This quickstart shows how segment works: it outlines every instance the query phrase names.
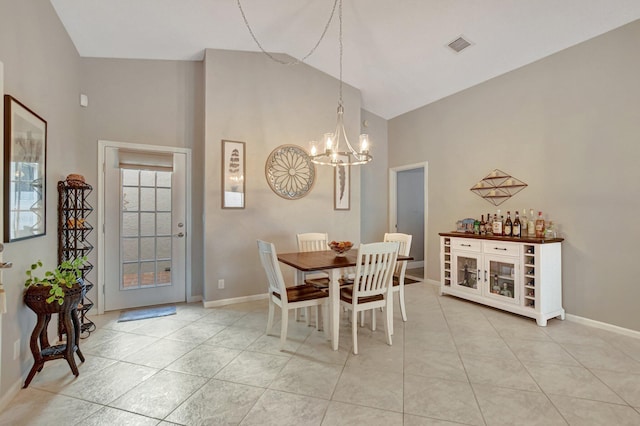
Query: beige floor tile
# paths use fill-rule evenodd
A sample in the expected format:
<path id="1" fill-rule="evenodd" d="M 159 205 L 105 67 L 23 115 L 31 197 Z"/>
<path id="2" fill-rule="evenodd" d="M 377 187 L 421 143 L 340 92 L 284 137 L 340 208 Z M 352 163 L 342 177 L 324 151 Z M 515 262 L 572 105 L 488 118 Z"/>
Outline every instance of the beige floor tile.
<path id="1" fill-rule="evenodd" d="M 640 363 L 627 355 L 623 352 L 611 346 L 597 346 L 569 344 L 564 344 L 563 347 L 565 349 L 584 366 L 588 368 L 594 368 L 612 371 L 625 372 L 636 374 L 640 374 Z"/>
<path id="2" fill-rule="evenodd" d="M 460 425 L 460 423 L 447 421 L 424 417 L 408 414 L 404 414 L 404 426 L 449 426 Z"/>
<path id="3" fill-rule="evenodd" d="M 634 374 L 615 372 L 597 369 L 591 369 L 590 371 L 594 374 L 629 404 L 637 408 L 640 408 L 640 374 Z"/>
<path id="4" fill-rule="evenodd" d="M 262 425 L 284 426 L 289 425 L 293 426 L 304 425 L 320 425 L 327 408 L 329 401 L 300 395 L 295 395 L 283 392 L 272 390 L 267 390 L 260 398 L 239 425 Z"/>
<path id="5" fill-rule="evenodd" d="M 11 408 L 0 413 L 0 425 L 23 426 L 49 426 L 53 424 L 61 425 L 68 424 L 74 424 L 79 420 L 85 418 L 98 411 L 102 406 L 87 401 L 62 395 L 31 388 L 21 389 L 11 403 Z"/>
<path id="6" fill-rule="evenodd" d="M 289 360 L 289 357 L 252 352 L 245 351 L 240 354 L 215 376 L 216 379 L 229 381 L 253 386 L 268 387 Z"/>
<path id="7" fill-rule="evenodd" d="M 537 341 L 517 339 L 506 339 L 505 341 L 519 360 L 555 364 L 579 366 L 579 363 L 572 356 L 557 343 L 549 341 Z"/>
<path id="8" fill-rule="evenodd" d="M 137 352 L 126 357 L 124 361 L 159 369 L 164 368 L 177 360 L 196 347 L 196 343 L 164 339 L 160 339 Z"/>
<path id="9" fill-rule="evenodd" d="M 405 375 L 416 375 L 428 377 L 468 382 L 468 378 L 458 353 L 450 353 L 426 350 L 418 346 L 419 347 L 405 349 Z"/>
<path id="10" fill-rule="evenodd" d="M 166 367 L 167 370 L 210 378 L 214 376 L 237 357 L 241 352 L 237 350 L 227 348 L 204 345 L 200 345 L 195 348 Z"/>
<path id="11" fill-rule="evenodd" d="M 335 389 L 332 400 L 342 402 L 399 412 L 403 410 L 403 374 L 379 369 L 375 369 L 356 367 L 345 367 Z"/>
<path id="12" fill-rule="evenodd" d="M 121 362 L 117 362 L 91 375 L 80 375 L 78 379 L 61 390 L 61 394 L 105 405 L 108 404 L 134 387 L 154 375 L 159 370 L 143 366 Z"/>
<path id="13" fill-rule="evenodd" d="M 112 407 L 155 418 L 163 419 L 209 380 L 202 377 L 168 371 L 161 371 L 156 374 L 109 404 Z"/>
<path id="14" fill-rule="evenodd" d="M 264 331 L 241 327 L 229 326 L 228 327 L 216 334 L 212 337 L 204 342 L 204 344 L 227 347 L 233 349 L 244 350 L 251 344 L 264 334 Z"/>
<path id="15" fill-rule="evenodd" d="M 511 358 L 499 358 L 463 355 L 462 358 L 470 382 L 474 384 L 482 384 L 495 386 L 536 392 L 540 392 L 540 389 L 536 383 L 519 360 Z"/>
<path id="16" fill-rule="evenodd" d="M 372 408 L 332 401 L 329 405 L 321 426 L 351 426 L 356 425 L 379 426 L 403 425 L 403 420 L 402 413 L 382 410 Z"/>
<path id="17" fill-rule="evenodd" d="M 546 394 L 554 394 L 614 403 L 624 403 L 624 401 L 618 396 L 598 378 L 585 368 L 580 366 L 568 366 L 528 362 L 524 362 L 525 366 L 531 375 Z"/>
<path id="18" fill-rule="evenodd" d="M 527 426 L 531 425 L 550 426 L 567 424 L 563 418 L 546 396 L 540 392 L 532 392 L 501 388 L 493 386 L 481 385 L 473 385 L 474 391 L 487 425 L 518 425 Z"/>
<path id="19" fill-rule="evenodd" d="M 147 417 L 137 414 L 108 407 L 103 407 L 100 410 L 79 422 L 77 425 L 88 426 L 102 426 L 107 425 L 130 426 L 151 426 L 158 425 L 160 421 L 155 418 Z"/>
<path id="20" fill-rule="evenodd" d="M 239 424 L 263 393 L 265 389 L 222 381 L 213 379 L 207 383 L 164 419 L 168 421 L 183 425 L 206 426 L 220 424 Z"/>
<path id="21" fill-rule="evenodd" d="M 405 376 L 404 391 L 404 412 L 408 414 L 461 423 L 469 425 L 483 425 L 484 423 L 471 386 L 467 383 L 436 378 L 428 378 L 417 376 Z"/>
<path id="22" fill-rule="evenodd" d="M 372 332 L 368 326 L 358 329 L 360 356 L 351 356 L 351 326 L 343 313 L 339 326 L 339 351 L 333 351 L 324 333 L 295 320 L 291 312 L 286 352 L 279 351 L 279 309 L 270 335 L 266 336 L 267 299 L 217 308 L 204 308 L 202 303 L 177 304 L 177 315 L 118 324 L 119 311 L 93 317 L 98 329 L 79 343 L 87 361 L 79 365 L 80 375 L 74 378 L 65 360 L 48 361 L 27 390 L 21 390 L 0 414 L 0 425 L 49 425 L 52 412 L 58 425 L 154 425 L 267 424 L 310 424 L 421 425 L 567 424 L 640 424 L 640 339 L 568 321 L 551 320 L 546 327 L 538 327 L 533 320 L 440 294 L 437 286 L 421 283 L 407 286 L 408 322 L 402 322 L 395 305 L 393 346 L 386 345 L 382 312 L 378 314 L 378 331 Z M 173 340 L 184 327 L 181 337 L 189 340 Z"/>
<path id="23" fill-rule="evenodd" d="M 613 404 L 603 402 L 580 399 L 556 395 L 550 395 L 550 399 L 564 417 L 571 425 L 590 426 L 614 425 L 619 426 L 636 426 L 640 424 L 640 413 L 629 406 Z"/>
<path id="24" fill-rule="evenodd" d="M 339 365 L 310 361 L 302 358 L 294 357 L 283 368 L 269 386 L 270 390 L 271 389 L 326 399 L 330 399 L 334 391 L 337 382 L 342 372 L 343 367 Z"/>

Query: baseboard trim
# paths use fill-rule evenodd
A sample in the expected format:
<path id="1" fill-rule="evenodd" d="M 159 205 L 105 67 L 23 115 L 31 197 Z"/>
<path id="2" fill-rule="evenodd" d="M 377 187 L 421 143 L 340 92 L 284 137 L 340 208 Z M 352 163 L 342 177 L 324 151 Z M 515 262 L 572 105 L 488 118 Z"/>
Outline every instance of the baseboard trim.
<path id="1" fill-rule="evenodd" d="M 193 303 L 200 302 L 204 299 L 203 298 L 200 294 L 200 296 L 191 296 L 187 298 L 187 303 Z"/>
<path id="2" fill-rule="evenodd" d="M 11 385 L 5 394 L 0 399 L 0 412 L 4 411 L 8 407 L 10 403 L 20 391 L 22 387 L 22 384 L 26 378 L 26 373 L 25 377 L 21 377 L 18 381 Z"/>
<path id="3" fill-rule="evenodd" d="M 425 279 L 424 282 L 433 286 L 435 286 L 439 287 L 441 283 L 438 281 L 431 279 Z"/>
<path id="4" fill-rule="evenodd" d="M 566 314 L 565 317 L 567 320 L 589 326 L 607 331 L 613 332 L 627 336 L 636 338 L 640 339 L 640 331 L 638 331 L 598 321 L 570 314 Z"/>
<path id="5" fill-rule="evenodd" d="M 219 307 L 228 305 L 233 304 L 242 303 L 260 300 L 267 299 L 268 297 L 268 293 L 261 294 L 248 296 L 225 299 L 210 301 L 204 301 L 204 307 L 207 308 Z"/>

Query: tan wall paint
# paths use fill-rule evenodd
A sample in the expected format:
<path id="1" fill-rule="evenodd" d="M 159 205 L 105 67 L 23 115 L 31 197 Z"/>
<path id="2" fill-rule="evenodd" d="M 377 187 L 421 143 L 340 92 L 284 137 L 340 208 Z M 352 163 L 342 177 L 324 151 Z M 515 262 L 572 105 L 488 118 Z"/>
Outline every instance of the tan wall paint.
<path id="1" fill-rule="evenodd" d="M 387 137 L 388 133 L 387 120 L 363 109 L 362 114 L 362 128 L 361 132 L 369 134 L 371 142 L 371 152 L 373 156 L 371 163 L 361 167 L 361 204 L 362 208 L 361 221 L 361 238 L 364 243 L 382 241 L 385 232 L 388 232 L 388 174 L 387 170 L 388 158 L 388 148 Z M 366 120 L 367 126 L 363 126 Z"/>
<path id="2" fill-rule="evenodd" d="M 202 112 L 203 98 L 203 62 L 118 59 L 101 59 L 83 58 L 81 62 L 82 70 L 82 91 L 89 97 L 89 106 L 82 110 L 81 118 L 83 132 L 82 157 L 88 159 L 80 171 L 97 184 L 97 140 L 106 140 L 192 149 L 192 182 L 193 194 L 199 194 L 192 197 L 192 292 L 190 296 L 202 295 L 203 269 L 202 246 L 203 242 L 202 205 L 203 178 L 203 117 Z"/>
<path id="3" fill-rule="evenodd" d="M 438 232 L 453 230 L 457 219 L 495 211 L 495 207 L 472 193 L 469 188 L 496 167 L 530 184 L 528 188 L 500 206 L 503 212 L 534 208 L 558 223 L 566 240 L 563 245 L 563 301 L 568 313 L 640 331 L 640 288 L 632 268 L 639 257 L 637 216 L 640 209 L 639 185 L 640 133 L 640 53 L 636 45 L 640 37 L 640 20 L 626 26 L 392 120 L 389 124 L 390 167 L 421 161 L 429 161 L 429 222 L 427 276 L 435 281 L 440 279 Z"/>
<path id="4" fill-rule="evenodd" d="M 360 241 L 360 179 L 358 167 L 352 168 L 351 211 L 333 211 L 333 168 L 318 165 L 315 185 L 308 195 L 299 200 L 286 200 L 273 193 L 265 180 L 265 161 L 274 148 L 284 144 L 293 144 L 308 149 L 308 142 L 335 128 L 338 88 L 338 83 L 334 78 L 304 65 L 289 67 L 275 63 L 260 53 L 207 50 L 205 57 L 206 100 L 205 145 L 205 185 L 204 192 L 205 214 L 205 299 L 208 301 L 266 293 L 266 278 L 259 262 L 256 243 L 257 238 L 272 241 L 280 252 L 291 251 L 296 248 L 295 234 L 302 232 L 328 232 L 331 239 L 348 239 L 356 242 Z M 221 209 L 221 139 L 246 141 L 246 208 L 242 210 Z M 360 128 L 360 92 L 350 87 L 344 86 L 345 121 L 348 134 L 356 138 Z M 225 279 L 225 289 L 219 290 L 217 284 L 218 279 Z M 291 276 L 291 272 L 283 268 L 286 275 Z"/>
<path id="5" fill-rule="evenodd" d="M 29 338 L 36 321 L 36 315 L 23 304 L 22 295 L 26 268 L 40 258 L 47 267 L 57 264 L 57 181 L 78 170 L 80 161 L 87 161 L 77 153 L 80 145 L 79 128 L 80 112 L 78 87 L 80 78 L 79 56 L 49 2 L 38 0 L 0 1 L 0 59 L 4 64 L 4 85 L 5 93 L 12 95 L 30 108 L 48 122 L 46 186 L 46 236 L 5 244 L 4 260 L 13 262 L 13 269 L 4 269 L 3 278 L 7 295 L 7 311 L 2 320 L 2 379 L 0 385 L 0 399 L 8 395 L 14 385 L 20 384 L 22 374 L 31 368 L 33 360 L 29 347 Z M 21 340 L 19 360 L 13 360 L 13 346 L 17 339 Z"/>

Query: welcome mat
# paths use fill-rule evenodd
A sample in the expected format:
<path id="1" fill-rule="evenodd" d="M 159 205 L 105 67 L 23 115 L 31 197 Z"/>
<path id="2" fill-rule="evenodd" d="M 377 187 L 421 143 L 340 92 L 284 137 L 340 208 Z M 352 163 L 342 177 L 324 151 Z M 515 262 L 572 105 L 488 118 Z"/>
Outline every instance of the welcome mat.
<path id="1" fill-rule="evenodd" d="M 126 311 L 121 312 L 118 322 L 123 322 L 132 321 L 157 317 L 172 315 L 176 315 L 176 309 L 175 305 L 166 306 L 138 309 Z"/>

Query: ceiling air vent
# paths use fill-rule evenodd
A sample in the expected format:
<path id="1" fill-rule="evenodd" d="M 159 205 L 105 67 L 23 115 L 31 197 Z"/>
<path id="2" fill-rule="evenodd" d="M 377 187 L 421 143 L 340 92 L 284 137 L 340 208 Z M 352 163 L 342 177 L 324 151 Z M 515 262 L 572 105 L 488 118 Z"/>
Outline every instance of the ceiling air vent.
<path id="1" fill-rule="evenodd" d="M 450 43 L 449 42 L 448 47 L 455 51 L 457 53 L 461 52 L 461 51 L 470 46 L 473 44 L 461 36 L 456 39 Z"/>

